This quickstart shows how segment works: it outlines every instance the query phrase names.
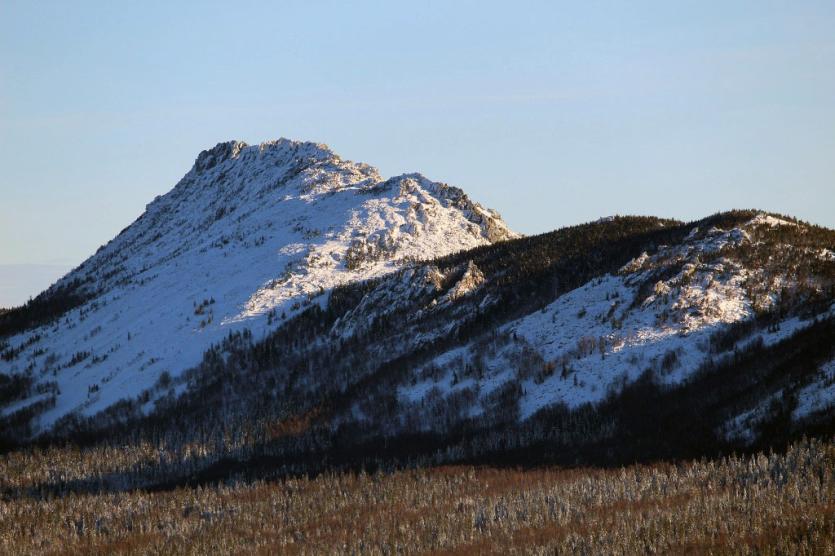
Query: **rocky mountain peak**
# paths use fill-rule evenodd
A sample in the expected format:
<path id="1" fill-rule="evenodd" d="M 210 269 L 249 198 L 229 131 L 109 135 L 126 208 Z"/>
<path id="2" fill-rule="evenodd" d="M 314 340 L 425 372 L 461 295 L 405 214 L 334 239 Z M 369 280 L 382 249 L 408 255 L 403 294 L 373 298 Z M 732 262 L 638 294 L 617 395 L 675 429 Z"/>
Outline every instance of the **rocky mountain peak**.
<path id="1" fill-rule="evenodd" d="M 35 363 L 44 383 L 54 384 L 54 405 L 42 414 L 39 426 L 47 428 L 66 414 L 90 415 L 151 387 L 161 375 L 177 377 L 200 360 L 205 350 L 231 333 L 246 328 L 259 336 L 277 328 L 315 303 L 325 303 L 331 291 L 338 286 L 379 277 L 416 261 L 429 259 L 515 237 L 498 214 L 469 199 L 461 190 L 414 173 L 384 180 L 373 166 L 344 160 L 323 144 L 280 139 L 255 145 L 229 140 L 199 154 L 192 168 L 170 192 L 155 199 L 136 221 L 60 281 L 53 294 L 70 287 L 86 301 L 62 315 L 60 321 L 29 329 L 8 339 L 16 356 L 0 363 L 0 373 L 17 373 L 32 354 L 50 353 L 48 358 Z"/>

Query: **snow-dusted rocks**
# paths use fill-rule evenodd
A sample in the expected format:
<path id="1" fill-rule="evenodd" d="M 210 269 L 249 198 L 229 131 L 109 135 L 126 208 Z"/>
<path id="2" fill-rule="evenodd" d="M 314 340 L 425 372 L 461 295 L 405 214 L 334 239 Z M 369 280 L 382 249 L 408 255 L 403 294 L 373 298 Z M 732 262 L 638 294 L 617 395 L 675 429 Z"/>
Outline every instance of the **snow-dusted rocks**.
<path id="1" fill-rule="evenodd" d="M 357 306 L 338 320 L 333 327 L 331 333 L 335 336 L 343 338 L 349 337 L 371 325 L 374 320 L 399 310 L 418 307 L 406 317 L 408 321 L 418 319 L 427 313 L 450 307 L 462 298 L 475 292 L 485 280 L 484 274 L 471 259 L 465 264 L 444 273 L 434 264 L 427 264 L 407 268 L 382 280 L 374 289 L 366 294 Z"/>
<path id="2" fill-rule="evenodd" d="M 446 296 L 448 300 L 453 302 L 466 295 L 470 294 L 480 286 L 484 281 L 484 276 L 480 269 L 471 261 L 469 261 L 463 275 L 450 290 Z"/>

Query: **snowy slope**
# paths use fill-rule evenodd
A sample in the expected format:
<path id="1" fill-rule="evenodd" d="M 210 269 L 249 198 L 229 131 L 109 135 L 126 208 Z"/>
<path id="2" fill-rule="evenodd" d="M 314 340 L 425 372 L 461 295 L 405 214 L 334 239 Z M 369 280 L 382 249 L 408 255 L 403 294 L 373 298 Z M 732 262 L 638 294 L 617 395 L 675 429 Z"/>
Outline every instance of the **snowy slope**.
<path id="1" fill-rule="evenodd" d="M 198 362 L 206 349 L 236 329 L 247 328 L 258 338 L 310 304 L 326 301 L 328 291 L 336 285 L 383 275 L 414 259 L 424 260 L 515 236 L 497 214 L 469 200 L 461 191 L 413 173 L 384 180 L 372 166 L 343 160 L 323 145 L 283 139 L 252 146 L 239 142 L 222 143 L 200 154 L 194 165 L 173 190 L 149 203 L 144 214 L 54 287 L 82 282 L 89 301 L 50 324 L 4 340 L 11 349 L 21 352 L 9 361 L 0 360 L 0 373 L 28 373 L 36 379 L 38 394 L 26 401 L 18 401 L 2 410 L 6 415 L 36 401 L 56 396 L 54 406 L 40 416 L 40 427 L 47 428 L 67 413 L 93 414 L 123 398 L 135 396 L 154 385 L 163 376 L 176 376 Z"/>
<path id="2" fill-rule="evenodd" d="M 756 431 L 766 420 L 774 404 L 779 404 L 785 399 L 794 398 L 794 405 L 791 409 L 791 419 L 796 422 L 804 420 L 819 414 L 831 413 L 835 408 L 835 360 L 831 360 L 821 366 L 813 376 L 812 380 L 799 388 L 793 389 L 784 388 L 761 400 L 753 407 L 734 416 L 726 422 L 720 432 L 729 440 L 741 440 L 745 443 L 749 443 L 756 439 Z"/>
<path id="3" fill-rule="evenodd" d="M 803 286 L 820 289 L 812 277 L 801 276 L 789 267 L 775 261 L 769 268 L 747 266 L 737 255 L 752 252 L 758 246 L 757 233 L 769 228 L 798 225 L 763 214 L 729 230 L 693 228 L 681 244 L 660 247 L 653 255 L 643 254 L 626 264 L 618 273 L 603 276 L 561 296 L 538 311 L 503 325 L 492 336 L 463 345 L 437 356 L 417 370 L 411 382 L 400 385 L 397 397 L 405 413 L 416 413 L 420 416 L 409 421 L 431 429 L 432 412 L 440 400 L 468 399 L 467 417 L 488 415 L 497 393 L 518 391 L 518 419 L 524 420 L 542 409 L 559 403 L 572 408 L 601 401 L 650 369 L 656 381 L 670 385 L 681 384 L 711 358 L 716 361 L 732 354 L 711 346 L 712 336 L 733 324 L 751 320 L 757 314 L 775 309 L 781 295 Z M 812 323 L 797 316 L 788 316 L 768 329 L 755 329 L 743 335 L 738 346 L 756 342 L 771 346 Z M 796 417 L 835 406 L 831 377 L 826 375 L 803 391 Z M 814 254 L 826 261 L 828 252 Z"/>
<path id="4" fill-rule="evenodd" d="M 798 406 L 794 409 L 792 417 L 795 419 L 801 419 L 809 416 L 815 413 L 831 410 L 835 402 L 835 359 L 822 366 L 819 370 L 819 377 L 809 384 L 803 387 L 798 394 Z"/>

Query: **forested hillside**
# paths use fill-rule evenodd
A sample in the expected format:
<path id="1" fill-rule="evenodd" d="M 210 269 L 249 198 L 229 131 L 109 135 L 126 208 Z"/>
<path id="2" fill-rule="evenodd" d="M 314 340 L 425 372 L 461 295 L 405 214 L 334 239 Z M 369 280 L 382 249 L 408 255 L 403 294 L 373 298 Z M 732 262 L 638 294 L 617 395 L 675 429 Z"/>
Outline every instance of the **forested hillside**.
<path id="1" fill-rule="evenodd" d="M 458 463 L 608 465 L 778 448 L 805 434 L 831 435 L 835 352 L 833 301 L 835 232 L 787 218 L 740 210 L 687 224 L 647 217 L 617 217 L 536 236 L 506 241 L 424 262 L 413 262 L 393 274 L 337 287 L 262 338 L 246 329 L 234 331 L 205 353 L 200 363 L 180 376 L 163 375 L 152 387 L 93 416 L 72 414 L 56 422 L 54 429 L 33 439 L 44 444 L 67 440 L 89 447 L 149 442 L 166 448 L 164 463 L 96 480 L 104 484 L 143 486 L 211 481 L 228 476 L 263 477 L 332 470 Z M 32 409 L 6 413 L 4 431 L 7 445 L 30 441 Z M 16 374 L 3 387 L 6 400 L 18 399 L 32 384 Z"/>

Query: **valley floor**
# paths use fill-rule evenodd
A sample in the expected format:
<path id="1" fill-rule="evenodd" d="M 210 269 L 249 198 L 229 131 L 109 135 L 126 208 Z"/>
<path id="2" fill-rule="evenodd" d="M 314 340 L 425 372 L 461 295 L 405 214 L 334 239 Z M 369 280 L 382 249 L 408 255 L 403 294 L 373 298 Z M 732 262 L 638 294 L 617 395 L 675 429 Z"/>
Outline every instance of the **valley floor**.
<path id="1" fill-rule="evenodd" d="M 454 554 L 513 553 L 738 553 L 831 554 L 835 548 L 835 441 L 810 440 L 796 443 L 785 452 L 672 464 L 639 465 L 616 469 L 560 469 L 506 470 L 491 468 L 454 467 L 369 474 L 342 473 L 267 482 L 186 488 L 157 492 L 132 492 L 44 494 L 43 477 L 61 478 L 86 465 L 82 450 L 14 452 L 0 457 L 0 554 L 125 553 L 204 554 L 231 553 L 450 553 Z"/>

